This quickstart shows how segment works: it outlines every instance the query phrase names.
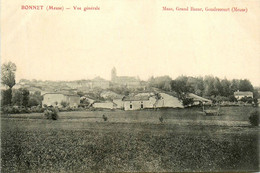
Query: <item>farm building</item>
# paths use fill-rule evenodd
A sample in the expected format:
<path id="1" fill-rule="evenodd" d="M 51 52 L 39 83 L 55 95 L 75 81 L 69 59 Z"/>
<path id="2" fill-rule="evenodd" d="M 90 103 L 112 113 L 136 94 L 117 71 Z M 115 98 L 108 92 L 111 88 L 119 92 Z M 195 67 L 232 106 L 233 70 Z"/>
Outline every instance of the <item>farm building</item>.
<path id="1" fill-rule="evenodd" d="M 80 103 L 80 97 L 77 95 L 72 95 L 60 93 L 46 93 L 43 95 L 43 99 L 42 103 L 43 107 L 44 105 L 51 106 L 55 106 L 62 107 L 61 102 L 65 102 L 71 107 L 78 107 L 78 106 Z"/>
<path id="2" fill-rule="evenodd" d="M 164 93 L 159 93 L 159 97 L 160 97 L 157 101 L 155 105 L 156 108 L 184 108 L 184 106 L 183 106 L 181 101 L 176 97 L 170 94 Z"/>
<path id="3" fill-rule="evenodd" d="M 148 108 L 154 108 L 156 102 L 156 98 L 155 97 L 143 96 L 134 96 L 130 97 L 125 97 L 123 98 L 124 106 L 124 110 L 138 110 Z"/>
<path id="4" fill-rule="evenodd" d="M 193 105 L 199 105 L 201 103 L 210 105 L 211 103 L 212 105 L 212 101 L 208 99 L 201 97 L 191 93 L 189 93 L 188 96 L 188 98 L 192 98 L 193 100 Z"/>
<path id="5" fill-rule="evenodd" d="M 238 100 L 240 100 L 245 97 L 249 97 L 253 98 L 253 92 L 247 91 L 236 91 L 238 92 L 234 92 L 234 97 Z"/>
<path id="6" fill-rule="evenodd" d="M 117 106 L 115 103 L 108 101 L 105 102 L 97 102 L 92 105 L 94 108 L 110 109 L 115 109 Z"/>

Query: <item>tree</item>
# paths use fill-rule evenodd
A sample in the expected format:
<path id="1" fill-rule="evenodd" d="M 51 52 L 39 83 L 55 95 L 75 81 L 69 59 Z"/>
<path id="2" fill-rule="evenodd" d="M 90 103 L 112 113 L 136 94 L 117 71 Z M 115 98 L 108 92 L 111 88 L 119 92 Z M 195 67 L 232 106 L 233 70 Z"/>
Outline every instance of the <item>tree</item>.
<path id="1" fill-rule="evenodd" d="M 205 76 L 204 81 L 204 94 L 202 95 L 206 96 L 210 96 L 215 95 L 214 84 L 214 77 L 212 76 Z"/>
<path id="2" fill-rule="evenodd" d="M 226 79 L 224 79 L 221 81 L 222 89 L 222 96 L 228 97 L 234 94 L 232 92 L 231 89 L 231 82 Z"/>
<path id="3" fill-rule="evenodd" d="M 5 100 L 5 105 L 11 104 L 12 98 L 12 89 L 15 84 L 15 79 L 16 65 L 14 63 L 10 62 L 2 64 L 1 69 L 2 69 L 1 74 L 1 83 L 6 86 L 7 86 L 9 91 L 7 91 L 1 96 L 4 96 L 5 97 L 1 99 Z"/>
<path id="4" fill-rule="evenodd" d="M 252 91 L 253 93 L 254 89 L 250 81 L 246 79 L 243 80 L 240 80 L 239 86 L 239 90 L 242 91 Z"/>
<path id="5" fill-rule="evenodd" d="M 2 78 L 1 76 L 2 84 L 3 84 L 7 86 L 11 89 L 12 89 L 12 88 L 15 84 L 15 79 L 16 65 L 14 63 L 10 62 L 3 64 L 1 68 L 2 68 Z"/>
<path id="6" fill-rule="evenodd" d="M 41 92 L 39 91 L 35 91 L 32 95 L 30 92 L 29 97 L 29 101 L 28 106 L 30 107 L 34 106 L 38 106 L 41 105 L 43 98 L 41 95 Z"/>
<path id="7" fill-rule="evenodd" d="M 231 82 L 230 88 L 232 93 L 233 93 L 238 90 L 239 90 L 239 85 L 240 81 L 236 79 L 233 79 Z"/>
<path id="8" fill-rule="evenodd" d="M 163 90 L 170 91 L 171 89 L 171 83 L 172 79 L 168 76 L 161 76 L 159 77 L 151 77 L 148 81 L 150 87 L 155 87 Z"/>
<path id="9" fill-rule="evenodd" d="M 190 92 L 192 92 L 191 89 L 192 91 L 192 87 L 187 83 L 187 77 L 182 76 L 176 79 L 171 81 L 171 86 L 172 90 L 176 92 L 177 93 L 179 98 L 181 98 L 182 95 L 187 93 Z"/>
<path id="10" fill-rule="evenodd" d="M 8 89 L 6 90 L 2 90 L 1 93 L 1 106 L 10 105 L 11 103 L 12 98 L 12 94 L 11 91 L 13 90 Z"/>
<path id="11" fill-rule="evenodd" d="M 22 106 L 27 107 L 29 103 L 29 91 L 25 88 L 19 88 L 19 89 L 14 91 L 14 94 L 12 98 L 12 103 L 17 106 Z"/>

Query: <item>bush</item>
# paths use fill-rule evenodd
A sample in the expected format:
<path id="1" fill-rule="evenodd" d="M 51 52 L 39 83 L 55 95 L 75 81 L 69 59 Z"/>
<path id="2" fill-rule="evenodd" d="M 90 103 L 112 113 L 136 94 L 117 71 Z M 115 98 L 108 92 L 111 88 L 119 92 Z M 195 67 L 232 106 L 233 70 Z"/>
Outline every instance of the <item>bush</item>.
<path id="1" fill-rule="evenodd" d="M 182 100 L 183 106 L 189 106 L 193 104 L 194 102 L 193 98 L 183 98 Z"/>
<path id="2" fill-rule="evenodd" d="M 60 103 L 62 106 L 64 108 L 69 106 L 69 103 L 65 101 L 61 101 L 61 103 Z"/>
<path id="3" fill-rule="evenodd" d="M 27 113 L 31 113 L 31 112 L 28 108 L 21 106 L 6 106 L 2 107 L 1 111 L 5 114 L 12 114 Z"/>
<path id="4" fill-rule="evenodd" d="M 45 109 L 39 106 L 35 106 L 31 107 L 31 112 L 43 113 Z"/>
<path id="5" fill-rule="evenodd" d="M 249 117 L 249 121 L 252 126 L 258 126 L 259 124 L 259 114 L 260 116 L 259 111 L 255 110 L 256 111 L 251 112 Z"/>
<path id="6" fill-rule="evenodd" d="M 44 112 L 44 116 L 48 119 L 57 120 L 58 118 L 58 110 L 54 108 L 47 108 Z"/>
<path id="7" fill-rule="evenodd" d="M 14 112 L 13 107 L 9 106 L 3 106 L 2 108 L 2 112 L 5 114 L 10 114 L 14 113 L 13 110 Z"/>

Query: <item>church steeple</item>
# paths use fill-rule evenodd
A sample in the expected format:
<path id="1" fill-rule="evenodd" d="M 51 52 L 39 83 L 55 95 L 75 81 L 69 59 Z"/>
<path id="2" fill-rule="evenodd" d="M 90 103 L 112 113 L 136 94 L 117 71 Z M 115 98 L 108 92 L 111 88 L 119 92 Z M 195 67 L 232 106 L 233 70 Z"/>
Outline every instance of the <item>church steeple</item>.
<path id="1" fill-rule="evenodd" d="M 113 67 L 111 71 L 111 81 L 114 81 L 115 80 L 117 76 L 117 72 L 115 67 Z"/>

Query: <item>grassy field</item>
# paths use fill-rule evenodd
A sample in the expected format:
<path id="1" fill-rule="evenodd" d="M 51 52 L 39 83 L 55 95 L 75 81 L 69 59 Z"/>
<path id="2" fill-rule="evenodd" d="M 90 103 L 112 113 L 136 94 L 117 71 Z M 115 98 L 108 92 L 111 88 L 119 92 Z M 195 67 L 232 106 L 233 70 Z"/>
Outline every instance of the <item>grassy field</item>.
<path id="1" fill-rule="evenodd" d="M 199 108 L 151 111 L 152 110 L 134 111 L 104 111 L 82 112 L 61 112 L 57 121 L 43 119 L 43 114 L 30 114 L 2 115 L 1 122 L 1 172 L 83 172 L 104 171 L 108 172 L 123 171 L 129 172 L 138 171 L 157 171 L 161 172 L 186 171 L 259 171 L 258 140 L 259 127 L 251 127 L 248 121 L 249 112 L 253 111 L 253 107 L 225 107 L 221 109 L 221 116 L 205 116 Z M 102 118 L 103 113 L 109 118 L 106 123 Z M 160 123 L 159 117 L 163 116 L 163 123 Z"/>

